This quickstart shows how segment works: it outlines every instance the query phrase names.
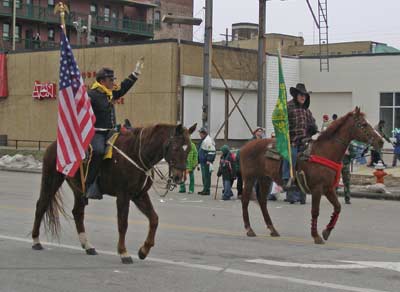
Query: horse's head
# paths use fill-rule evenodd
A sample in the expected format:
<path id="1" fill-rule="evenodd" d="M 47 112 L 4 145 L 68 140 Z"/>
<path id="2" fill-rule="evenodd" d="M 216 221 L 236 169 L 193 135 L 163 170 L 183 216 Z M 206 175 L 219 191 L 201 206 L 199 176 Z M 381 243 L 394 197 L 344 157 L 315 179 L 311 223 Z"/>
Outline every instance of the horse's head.
<path id="1" fill-rule="evenodd" d="M 188 129 L 185 128 L 181 125 L 176 126 L 174 133 L 171 135 L 164 145 L 164 157 L 169 165 L 169 174 L 173 181 L 178 184 L 183 182 L 184 180 L 186 169 L 186 161 L 189 153 L 191 149 L 190 136 L 195 130 L 198 124 L 194 124 L 193 126 Z"/>
<path id="2" fill-rule="evenodd" d="M 356 107 L 354 111 L 352 112 L 351 116 L 351 120 L 352 126 L 349 130 L 351 131 L 352 139 L 360 141 L 373 146 L 377 150 L 381 149 L 384 144 L 382 137 L 372 126 L 365 118 L 365 115 L 361 112 L 359 107 Z"/>

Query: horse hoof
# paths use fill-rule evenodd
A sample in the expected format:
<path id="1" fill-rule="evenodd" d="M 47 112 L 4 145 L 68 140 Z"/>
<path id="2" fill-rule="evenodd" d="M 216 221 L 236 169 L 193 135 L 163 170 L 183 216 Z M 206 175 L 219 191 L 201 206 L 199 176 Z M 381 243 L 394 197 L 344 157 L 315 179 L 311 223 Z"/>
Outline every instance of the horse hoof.
<path id="1" fill-rule="evenodd" d="M 143 260 L 147 257 L 147 253 L 146 255 L 142 250 L 142 248 L 140 248 L 138 252 L 138 255 L 139 259 Z"/>
<path id="2" fill-rule="evenodd" d="M 42 245 L 39 243 L 35 243 L 37 244 L 32 245 L 32 249 L 35 250 L 43 250 L 44 249 Z"/>
<path id="3" fill-rule="evenodd" d="M 271 237 L 280 237 L 280 235 L 276 230 L 274 231 L 273 231 L 270 233 Z"/>
<path id="4" fill-rule="evenodd" d="M 317 237 L 315 237 L 314 240 L 315 244 L 320 244 L 320 245 L 324 244 L 324 243 L 323 239 L 319 236 Z"/>
<path id="5" fill-rule="evenodd" d="M 129 257 L 121 257 L 121 260 L 123 264 L 133 264 L 133 260 L 132 257 L 128 256 Z"/>
<path id="6" fill-rule="evenodd" d="M 325 229 L 325 231 L 324 229 L 322 233 L 324 240 L 328 240 L 329 237 L 331 232 L 330 230 Z"/>
<path id="7" fill-rule="evenodd" d="M 98 255 L 97 250 L 96 252 L 95 248 L 88 248 L 90 249 L 86 249 L 86 254 L 89 255 Z"/>
<path id="8" fill-rule="evenodd" d="M 247 236 L 250 237 L 256 237 L 256 236 L 255 232 L 251 229 L 250 228 L 247 232 Z"/>

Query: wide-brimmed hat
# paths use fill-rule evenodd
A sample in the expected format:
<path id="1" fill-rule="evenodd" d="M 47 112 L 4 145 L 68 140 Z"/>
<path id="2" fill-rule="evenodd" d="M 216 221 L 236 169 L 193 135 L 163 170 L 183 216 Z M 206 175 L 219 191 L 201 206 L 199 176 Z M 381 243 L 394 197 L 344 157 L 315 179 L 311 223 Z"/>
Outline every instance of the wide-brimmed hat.
<path id="1" fill-rule="evenodd" d="M 96 74 L 96 80 L 98 81 L 107 78 L 111 78 L 115 80 L 116 78 L 114 76 L 114 71 L 112 69 L 108 68 L 101 68 Z"/>
<path id="2" fill-rule="evenodd" d="M 379 161 L 376 165 L 375 163 L 375 169 L 376 169 L 380 170 L 385 169 L 385 165 L 381 162 L 383 161 Z"/>
<path id="3" fill-rule="evenodd" d="M 299 93 L 305 95 L 308 99 L 310 96 L 310 95 L 305 86 L 303 83 L 299 83 L 295 86 L 297 87 L 291 87 L 290 89 L 290 93 L 295 99 Z"/>

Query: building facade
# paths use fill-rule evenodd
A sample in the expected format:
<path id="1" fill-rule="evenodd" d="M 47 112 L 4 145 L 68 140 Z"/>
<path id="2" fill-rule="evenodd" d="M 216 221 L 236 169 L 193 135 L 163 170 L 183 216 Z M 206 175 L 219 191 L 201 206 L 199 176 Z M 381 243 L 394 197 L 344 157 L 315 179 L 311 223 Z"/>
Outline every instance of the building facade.
<path id="1" fill-rule="evenodd" d="M 106 0 L 102 1 L 82 0 L 63 1 L 68 5 L 70 12 L 66 17 L 67 31 L 70 41 L 74 45 L 91 45 L 130 42 L 149 39 L 176 38 L 178 34 L 177 28 L 161 23 L 162 15 L 167 14 L 183 14 L 187 16 L 193 16 L 193 0 L 154 0 L 150 1 L 142 0 Z M 27 50 L 57 47 L 60 39 L 60 16 L 54 14 L 54 8 L 58 0 L 17 0 L 16 10 L 17 18 L 15 33 L 17 50 Z M 13 0 L 1 0 L 0 5 L 0 49 L 7 50 L 12 49 L 12 22 Z M 183 39 L 191 40 L 192 36 L 192 27 L 183 29 Z M 91 18 L 91 35 L 87 33 L 89 14 Z M 77 25 L 82 28 L 78 34 Z"/>
<path id="2" fill-rule="evenodd" d="M 189 17 L 193 17 L 194 0 L 157 0 L 154 2 L 158 5 L 154 12 L 155 26 L 154 34 L 156 39 L 178 39 L 178 26 L 164 23 L 162 21 L 163 16 L 168 15 L 182 16 Z M 181 25 L 181 39 L 184 40 L 191 41 L 193 38 L 193 30 L 192 26 Z"/>

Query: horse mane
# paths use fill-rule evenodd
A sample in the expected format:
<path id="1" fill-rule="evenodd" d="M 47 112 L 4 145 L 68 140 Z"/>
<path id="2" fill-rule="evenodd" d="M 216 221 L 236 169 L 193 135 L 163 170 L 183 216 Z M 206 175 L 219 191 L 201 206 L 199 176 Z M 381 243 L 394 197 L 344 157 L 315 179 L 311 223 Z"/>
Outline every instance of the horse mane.
<path id="1" fill-rule="evenodd" d="M 355 114 L 352 110 L 351 112 L 348 113 L 330 124 L 327 129 L 322 132 L 316 140 L 317 142 L 324 141 L 331 139 L 333 135 L 335 135 L 342 126 L 346 123 L 349 118 Z M 360 113 L 360 115 L 364 116 L 365 115 L 364 113 Z"/>

